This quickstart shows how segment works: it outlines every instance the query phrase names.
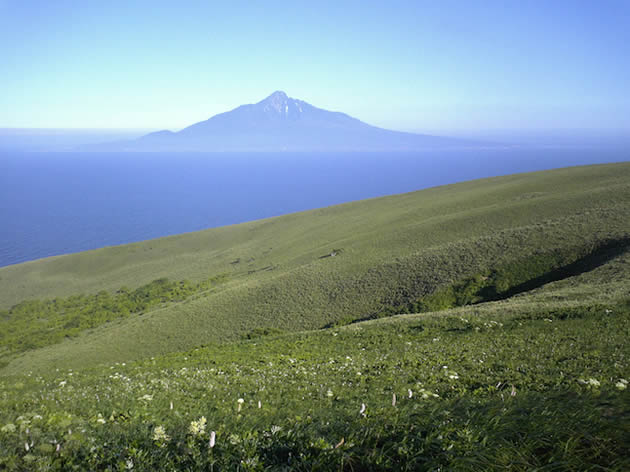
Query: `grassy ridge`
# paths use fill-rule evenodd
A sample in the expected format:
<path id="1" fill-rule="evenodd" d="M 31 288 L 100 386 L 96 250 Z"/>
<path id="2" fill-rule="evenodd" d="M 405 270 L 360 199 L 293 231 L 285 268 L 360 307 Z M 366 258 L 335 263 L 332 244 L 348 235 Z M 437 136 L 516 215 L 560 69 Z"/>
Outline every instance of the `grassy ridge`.
<path id="1" fill-rule="evenodd" d="M 166 306 L 149 313 L 101 326 L 70 341 L 27 353 L 11 362 L 5 372 L 128 360 L 190 348 L 204 344 L 234 340 L 255 329 L 267 328 L 287 330 L 314 329 L 346 319 L 362 319 L 457 284 L 466 278 L 535 257 L 573 249 L 579 255 L 611 239 L 624 240 L 630 236 L 630 164 L 617 164 L 566 169 L 481 180 L 396 196 L 370 200 L 234 226 L 28 263 L 0 270 L 0 297 L 7 305 L 23 297 L 59 296 L 101 288 L 117 289 L 131 277 L 135 284 L 161 276 L 199 280 L 228 272 L 230 280 L 208 296 Z M 325 257 L 334 249 L 342 249 L 336 257 Z M 560 256 L 556 265 L 568 262 Z"/>
<path id="2" fill-rule="evenodd" d="M 334 248 L 351 245 L 355 253 L 366 253 L 366 258 L 354 256 L 349 272 L 355 267 L 368 265 L 374 259 L 383 260 L 451 241 L 486 235 L 498 230 L 521 226 L 587 209 L 596 212 L 599 208 L 610 209 L 616 203 L 627 206 L 629 164 L 618 164 L 582 167 L 478 180 L 405 194 L 351 203 L 242 224 L 36 261 L 0 268 L 0 307 L 7 308 L 25 299 L 95 293 L 102 289 L 114 291 L 123 286 L 134 288 L 161 277 L 197 281 L 227 270 L 240 274 L 272 265 L 281 266 L 285 270 L 311 263 Z"/>

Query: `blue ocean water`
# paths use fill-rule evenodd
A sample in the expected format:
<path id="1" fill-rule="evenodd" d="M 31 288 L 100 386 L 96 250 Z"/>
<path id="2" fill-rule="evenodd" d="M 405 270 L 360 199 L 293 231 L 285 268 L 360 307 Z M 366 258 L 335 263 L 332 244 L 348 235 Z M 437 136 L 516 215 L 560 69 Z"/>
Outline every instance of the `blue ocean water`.
<path id="1" fill-rule="evenodd" d="M 630 160 L 630 151 L 626 149 L 508 147 L 500 149 L 487 149 L 410 153 L 154 153 L 4 152 L 0 154 L 0 267 L 45 257 L 242 222 L 361 199 L 411 191 L 438 185 L 491 176 L 577 165 L 625 161 Z"/>

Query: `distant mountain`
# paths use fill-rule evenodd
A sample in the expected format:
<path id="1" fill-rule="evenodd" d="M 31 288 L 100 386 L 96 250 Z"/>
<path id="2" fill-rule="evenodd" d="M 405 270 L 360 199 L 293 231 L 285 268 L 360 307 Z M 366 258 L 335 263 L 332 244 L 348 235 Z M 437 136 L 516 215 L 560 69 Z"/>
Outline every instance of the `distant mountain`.
<path id="1" fill-rule="evenodd" d="M 423 150 L 478 146 L 482 143 L 451 138 L 392 131 L 372 126 L 341 112 L 333 112 L 318 108 L 304 101 L 288 97 L 283 91 L 277 91 L 256 104 L 242 105 L 230 111 L 216 115 L 205 121 L 194 124 L 178 132 L 165 130 L 151 133 L 134 140 L 90 146 L 90 150 L 152 151 L 388 151 Z"/>

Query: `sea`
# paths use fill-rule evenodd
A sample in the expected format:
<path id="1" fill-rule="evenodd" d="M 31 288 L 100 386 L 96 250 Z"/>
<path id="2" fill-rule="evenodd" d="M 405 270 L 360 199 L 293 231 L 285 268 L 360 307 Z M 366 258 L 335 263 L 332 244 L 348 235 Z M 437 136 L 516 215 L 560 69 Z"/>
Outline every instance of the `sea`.
<path id="1" fill-rule="evenodd" d="M 396 153 L 111 153 L 0 151 L 0 267 L 47 257 L 238 223 L 357 200 L 406 192 L 473 179 L 569 166 L 630 161 L 630 148 L 505 146 L 500 148 Z"/>

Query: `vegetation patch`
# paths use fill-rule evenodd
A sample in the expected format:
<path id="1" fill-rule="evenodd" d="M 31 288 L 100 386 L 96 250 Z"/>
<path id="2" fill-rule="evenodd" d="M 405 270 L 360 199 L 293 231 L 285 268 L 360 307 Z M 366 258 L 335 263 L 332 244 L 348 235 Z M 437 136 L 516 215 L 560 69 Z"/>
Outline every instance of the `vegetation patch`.
<path id="1" fill-rule="evenodd" d="M 141 315 L 147 311 L 166 304 L 183 301 L 208 290 L 227 280 L 227 275 L 219 275 L 197 283 L 186 281 L 174 282 L 164 278 L 155 280 L 134 290 L 122 287 L 113 294 L 106 291 L 101 291 L 94 295 L 76 295 L 64 298 L 57 298 L 46 300 L 30 300 L 19 303 L 7 311 L 0 310 L 0 356 L 5 356 L 57 343 L 65 338 L 75 336 L 87 329 L 94 328 L 108 322 L 134 315 Z"/>

